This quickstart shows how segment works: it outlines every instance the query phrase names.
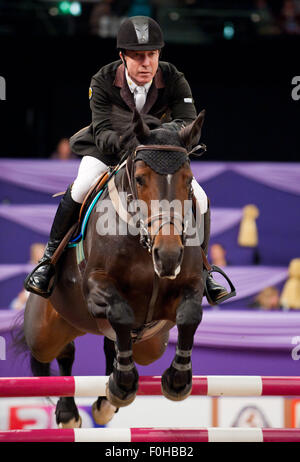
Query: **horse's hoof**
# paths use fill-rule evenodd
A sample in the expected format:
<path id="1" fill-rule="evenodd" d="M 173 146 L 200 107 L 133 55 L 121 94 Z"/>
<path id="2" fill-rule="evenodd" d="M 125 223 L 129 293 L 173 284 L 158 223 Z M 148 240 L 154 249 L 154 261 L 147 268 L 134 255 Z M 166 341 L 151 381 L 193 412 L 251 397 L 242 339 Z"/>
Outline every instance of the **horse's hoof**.
<path id="1" fill-rule="evenodd" d="M 78 420 L 77 420 L 74 418 L 73 418 L 67 422 L 61 422 L 58 424 L 58 428 L 62 429 L 73 428 L 81 428 L 82 424 L 82 419 L 80 415 Z"/>
<path id="2" fill-rule="evenodd" d="M 181 401 L 185 399 L 191 394 L 192 388 L 192 382 L 186 384 L 184 388 L 179 391 L 172 389 L 169 385 L 167 378 L 167 374 L 165 372 L 162 376 L 161 381 L 161 386 L 162 394 L 167 398 L 170 400 L 175 401 Z"/>
<path id="3" fill-rule="evenodd" d="M 137 390 L 127 393 L 123 390 L 118 387 L 112 377 L 111 375 L 109 381 L 106 387 L 106 396 L 108 401 L 114 406 L 118 408 L 127 406 L 133 402 L 136 396 L 136 394 Z M 117 392 L 118 394 L 120 396 L 117 396 Z"/>
<path id="4" fill-rule="evenodd" d="M 106 425 L 112 419 L 116 412 L 117 408 L 117 407 L 111 404 L 108 400 L 104 398 L 104 399 L 101 400 L 100 409 L 98 409 L 97 402 L 97 401 L 94 402 L 92 406 L 92 415 L 95 422 L 99 425 Z"/>

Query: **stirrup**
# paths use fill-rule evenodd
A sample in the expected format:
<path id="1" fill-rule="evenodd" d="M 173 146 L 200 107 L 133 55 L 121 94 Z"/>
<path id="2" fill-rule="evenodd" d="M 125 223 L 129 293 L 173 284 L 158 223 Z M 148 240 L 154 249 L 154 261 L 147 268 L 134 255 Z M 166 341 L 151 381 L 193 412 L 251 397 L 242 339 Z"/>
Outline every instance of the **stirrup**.
<path id="1" fill-rule="evenodd" d="M 219 267 L 215 265 L 210 265 L 212 269 L 208 270 L 204 267 L 204 279 L 205 295 L 210 305 L 215 305 L 219 304 L 232 297 L 236 296 L 236 290 L 230 279 L 223 270 Z M 207 289 L 206 280 L 207 282 L 207 277 L 211 275 L 213 272 L 217 272 L 223 275 L 230 287 L 230 292 L 220 298 L 215 302 L 212 300 Z"/>
<path id="2" fill-rule="evenodd" d="M 26 278 L 24 282 L 24 286 L 25 290 L 26 290 L 37 295 L 39 295 L 45 298 L 49 298 L 51 295 L 53 291 L 55 284 L 56 284 L 57 276 L 55 269 L 55 265 L 52 264 L 51 258 L 47 258 L 39 263 L 31 272 Z M 29 285 L 29 281 L 31 277 L 36 271 L 38 269 L 43 266 L 47 266 L 46 265 L 52 266 L 54 270 L 54 274 L 53 281 L 50 287 L 46 292 L 39 291 L 38 289 L 34 289 Z"/>

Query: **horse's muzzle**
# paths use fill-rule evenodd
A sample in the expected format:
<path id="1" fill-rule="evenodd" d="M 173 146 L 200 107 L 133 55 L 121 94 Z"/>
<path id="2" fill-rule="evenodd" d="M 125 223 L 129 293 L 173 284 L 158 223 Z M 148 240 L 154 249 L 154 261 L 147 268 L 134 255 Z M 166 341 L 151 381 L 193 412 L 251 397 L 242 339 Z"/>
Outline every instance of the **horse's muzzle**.
<path id="1" fill-rule="evenodd" d="M 181 264 L 183 259 L 183 254 L 184 246 L 176 246 L 176 248 L 169 249 L 171 248 L 158 247 L 154 246 L 153 248 L 152 255 L 154 267 L 156 273 L 160 278 L 164 278 L 175 279 L 180 272 L 181 268 Z"/>

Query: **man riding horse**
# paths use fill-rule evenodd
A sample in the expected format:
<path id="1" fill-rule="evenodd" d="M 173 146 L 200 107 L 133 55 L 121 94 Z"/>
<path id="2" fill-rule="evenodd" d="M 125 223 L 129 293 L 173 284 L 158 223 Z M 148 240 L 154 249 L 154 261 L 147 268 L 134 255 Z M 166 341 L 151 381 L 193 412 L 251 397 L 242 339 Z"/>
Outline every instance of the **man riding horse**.
<path id="1" fill-rule="evenodd" d="M 76 180 L 68 188 L 61 201 L 57 210 L 43 258 L 44 264 L 38 266 L 26 280 L 25 286 L 27 290 L 44 297 L 48 296 L 50 281 L 54 275 L 55 270 L 50 261 L 66 233 L 77 220 L 80 208 L 88 191 L 108 167 L 117 165 L 120 161 L 121 139 L 119 135 L 113 128 L 111 120 L 112 109 L 114 105 L 130 113 L 136 108 L 140 113 L 154 116 L 162 121 L 162 126 L 177 131 L 197 118 L 190 87 L 183 74 L 176 69 L 171 63 L 159 61 L 160 53 L 164 45 L 163 35 L 160 26 L 150 17 L 138 16 L 127 19 L 122 23 L 117 36 L 117 47 L 120 59 L 103 67 L 93 76 L 89 90 L 90 105 L 92 113 L 92 123 L 75 134 L 70 140 L 73 151 L 85 157 L 81 160 Z M 210 230 L 210 212 L 209 203 L 205 193 L 194 178 L 192 184 L 194 195 L 204 217 L 204 239 L 202 245 L 203 252 L 207 256 Z M 206 283 L 206 295 L 210 304 L 218 304 L 228 298 L 228 291 L 213 279 L 209 273 Z"/>

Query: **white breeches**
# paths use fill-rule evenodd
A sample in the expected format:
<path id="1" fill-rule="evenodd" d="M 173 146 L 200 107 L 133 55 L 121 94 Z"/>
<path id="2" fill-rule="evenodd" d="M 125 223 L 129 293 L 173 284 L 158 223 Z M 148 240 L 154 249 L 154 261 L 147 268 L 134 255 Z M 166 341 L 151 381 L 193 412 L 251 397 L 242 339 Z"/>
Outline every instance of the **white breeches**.
<path id="1" fill-rule="evenodd" d="M 89 190 L 97 181 L 102 174 L 107 170 L 107 166 L 101 161 L 91 156 L 84 156 L 81 161 L 78 171 L 77 177 L 74 182 L 72 187 L 71 196 L 73 200 L 79 203 L 83 203 L 84 198 Z"/>
<path id="2" fill-rule="evenodd" d="M 97 181 L 102 174 L 107 170 L 107 166 L 101 161 L 91 156 L 84 156 L 82 159 L 79 167 L 77 176 L 73 184 L 71 194 L 73 200 L 79 203 L 82 203 L 86 195 L 89 190 Z M 208 205 L 208 202 L 206 194 L 202 188 L 197 182 L 195 177 L 192 182 L 192 185 L 195 197 L 199 205 L 201 213 L 202 214 L 206 213 Z"/>
<path id="3" fill-rule="evenodd" d="M 193 178 L 192 183 L 193 192 L 197 202 L 200 208 L 201 214 L 205 214 L 207 212 L 208 206 L 208 201 L 207 196 L 205 192 L 201 186 L 198 183 L 195 178 Z"/>

